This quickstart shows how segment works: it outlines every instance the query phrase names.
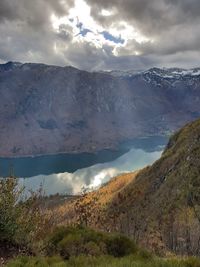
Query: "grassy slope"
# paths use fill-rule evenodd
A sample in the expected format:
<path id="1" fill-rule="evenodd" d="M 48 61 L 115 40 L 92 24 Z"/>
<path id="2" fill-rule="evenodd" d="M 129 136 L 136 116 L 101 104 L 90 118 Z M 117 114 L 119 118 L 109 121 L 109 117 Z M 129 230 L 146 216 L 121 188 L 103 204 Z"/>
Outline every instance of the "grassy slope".
<path id="1" fill-rule="evenodd" d="M 200 191 L 200 119 L 187 125 L 173 136 L 170 140 L 166 149 L 161 158 L 150 167 L 148 167 L 137 173 L 133 173 L 121 175 L 116 178 L 96 192 L 91 193 L 78 200 L 78 206 L 88 207 L 85 211 L 87 214 L 87 224 L 108 231 L 120 231 L 132 237 L 143 245 L 159 251 L 165 250 L 171 250 L 182 253 L 199 254 L 200 226 L 198 218 L 199 211 L 198 206 L 198 195 Z M 65 222 L 77 220 L 78 216 L 73 210 L 77 203 L 77 201 L 68 205 L 62 206 L 62 212 L 65 213 Z M 195 202 L 191 202 L 191 195 Z M 192 248 L 192 251 L 188 251 Z"/>
<path id="2" fill-rule="evenodd" d="M 69 261 L 63 261 L 60 257 L 44 258 L 27 258 L 29 257 L 20 258 L 9 263 L 6 267 L 31 267 L 35 266 L 40 267 L 50 267 L 48 266 L 55 267 L 200 267 L 200 261 L 194 258 L 180 259 L 176 258 L 166 259 L 157 258 L 147 259 L 142 259 L 139 257 L 131 256 L 119 259 L 105 256 L 97 258 L 80 256 L 80 257 L 70 259 Z"/>
<path id="3" fill-rule="evenodd" d="M 161 158 L 150 167 L 148 167 L 141 171 L 133 182 L 128 185 L 121 193 L 121 197 L 116 197 L 110 205 L 109 213 L 115 205 L 121 210 L 120 215 L 124 212 L 129 215 L 129 221 L 131 221 L 130 232 L 132 232 L 135 238 L 143 241 L 148 246 L 153 246 L 152 241 L 152 236 L 158 241 L 162 242 L 161 246 L 164 245 L 174 250 L 182 250 L 180 242 L 185 243 L 187 238 L 192 240 L 193 246 L 197 249 L 195 242 L 200 242 L 194 238 L 197 234 L 199 240 L 199 224 L 198 219 L 191 204 L 190 197 L 192 195 L 196 196 L 200 190 L 200 120 L 187 125 L 173 136 L 170 140 L 168 145 Z M 170 237 L 170 231 L 174 235 L 173 231 L 176 232 L 176 237 Z M 189 231 L 188 238 L 185 232 Z M 123 219 L 120 221 L 128 221 Z M 174 238 L 177 240 L 169 240 Z"/>
<path id="4" fill-rule="evenodd" d="M 59 208 L 52 206 L 58 212 L 62 215 L 61 223 L 70 223 L 82 220 L 85 224 L 108 231 L 119 231 L 126 234 L 145 246 L 152 249 L 158 253 L 163 253 L 170 250 L 178 253 L 199 255 L 200 247 L 200 154 L 200 120 L 199 120 L 188 125 L 174 135 L 170 140 L 168 145 L 161 158 L 150 167 L 148 167 L 138 172 L 120 175 L 97 191 L 89 193 L 84 196 L 61 205 Z M 25 257 L 15 260 L 7 265 L 10 267 L 51 266 L 67 266 L 82 267 L 86 266 L 107 267 L 131 267 L 135 266 L 142 267 L 157 267 L 161 266 L 166 267 L 200 267 L 200 263 L 198 259 L 192 258 L 180 259 L 182 258 L 166 258 L 162 259 L 154 256 L 150 257 L 140 249 L 138 253 L 120 259 L 108 256 L 92 257 L 83 256 L 73 257 L 66 261 L 59 257 L 50 258 L 39 257 L 29 258 Z"/>
<path id="5" fill-rule="evenodd" d="M 62 224 L 70 224 L 77 221 L 78 217 L 78 213 L 75 209 L 76 205 L 79 204 L 83 206 L 88 207 L 88 216 L 91 212 L 91 219 L 89 224 L 94 226 L 97 223 L 96 220 L 101 221 L 101 224 L 104 224 L 104 214 L 107 210 L 108 205 L 112 202 L 116 195 L 120 193 L 120 191 L 124 188 L 133 180 L 134 180 L 138 172 L 128 173 L 120 175 L 114 178 L 99 189 L 99 190 L 91 192 L 85 195 L 78 198 L 74 201 L 70 201 L 66 202 L 62 205 L 56 206 L 54 211 L 59 214 L 62 222 Z M 95 214 L 94 211 L 98 211 Z"/>

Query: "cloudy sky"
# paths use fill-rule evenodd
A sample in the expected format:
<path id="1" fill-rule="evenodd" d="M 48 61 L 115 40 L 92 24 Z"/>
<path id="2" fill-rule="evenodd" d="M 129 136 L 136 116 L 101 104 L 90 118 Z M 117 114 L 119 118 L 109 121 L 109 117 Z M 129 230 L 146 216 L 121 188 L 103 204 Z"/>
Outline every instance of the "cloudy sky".
<path id="1" fill-rule="evenodd" d="M 63 66 L 66 65 L 72 65 L 81 69 L 91 70 L 132 69 L 146 69 L 154 66 L 163 67 L 183 67 L 187 68 L 200 66 L 200 0 L 194 0 L 74 0 L 0 0 L 0 62 L 12 61 L 29 62 L 39 62 Z"/>

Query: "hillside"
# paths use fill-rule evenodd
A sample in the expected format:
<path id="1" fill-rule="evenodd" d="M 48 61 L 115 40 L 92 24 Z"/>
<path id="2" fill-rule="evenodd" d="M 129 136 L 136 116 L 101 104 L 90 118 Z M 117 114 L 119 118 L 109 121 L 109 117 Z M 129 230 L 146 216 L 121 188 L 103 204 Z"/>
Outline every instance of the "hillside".
<path id="1" fill-rule="evenodd" d="M 120 266 L 133 266 L 150 267 L 154 266 L 179 267 L 195 267 L 200 266 L 199 257 L 186 257 L 187 254 L 199 256 L 200 224 L 200 192 L 199 188 L 200 154 L 200 120 L 187 125 L 171 138 L 161 158 L 151 166 L 137 172 L 123 174 L 113 179 L 96 191 L 72 198 L 68 197 L 62 198 L 58 196 L 43 198 L 40 192 L 36 193 L 30 193 L 30 198 L 23 198 L 23 189 L 19 187 L 16 178 L 2 179 L 0 182 L 0 208 L 1 212 L 0 221 L 0 265 L 9 267 L 20 266 L 98 266 Z M 144 247 L 153 250 L 156 254 L 146 251 Z M 128 235 L 131 239 L 120 233 Z M 184 257 L 177 255 L 182 253 Z"/>
<path id="2" fill-rule="evenodd" d="M 133 73 L 121 73 L 116 75 L 112 73 L 91 73 L 71 67 L 60 67 L 41 64 L 8 62 L 0 65 L 0 137 L 1 141 L 0 156 L 14 156 L 48 154 L 54 154 L 64 152 L 72 153 L 85 152 L 95 152 L 107 148 L 116 148 L 120 142 L 137 137 L 153 135 L 164 135 L 179 128 L 187 122 L 197 118 L 200 114 L 200 72 L 196 69 L 188 71 L 179 69 L 151 69 L 145 72 Z"/>
<path id="3" fill-rule="evenodd" d="M 167 251 L 172 251 L 182 254 L 200 254 L 200 119 L 187 125 L 175 134 L 171 138 L 161 158 L 152 165 L 136 173 L 125 174 L 116 178 L 96 192 L 89 193 L 69 205 L 63 205 L 60 209 L 65 216 L 64 223 L 69 222 L 69 216 L 71 221 L 73 220 L 86 223 L 88 225 L 108 231 L 119 231 L 128 235 L 135 239 L 136 242 L 157 252 L 164 253 Z M 72 212 L 75 206 L 76 214 Z"/>

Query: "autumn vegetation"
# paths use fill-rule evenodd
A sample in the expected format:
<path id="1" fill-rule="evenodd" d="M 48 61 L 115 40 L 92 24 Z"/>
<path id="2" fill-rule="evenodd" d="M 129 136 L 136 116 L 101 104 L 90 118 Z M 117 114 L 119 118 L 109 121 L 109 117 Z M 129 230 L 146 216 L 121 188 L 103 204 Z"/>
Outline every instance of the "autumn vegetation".
<path id="1" fill-rule="evenodd" d="M 161 256 L 167 255 L 173 253 L 180 255 L 196 256 L 200 256 L 200 150 L 200 119 L 187 125 L 170 138 L 170 140 L 160 159 L 153 164 L 136 173 L 123 174 L 115 178 L 98 190 L 84 195 L 78 199 L 70 203 L 64 204 L 59 207 L 60 212 L 64 213 L 63 223 L 68 224 L 78 222 L 83 223 L 88 226 L 108 232 L 119 232 L 133 239 L 138 245 L 146 248 Z"/>
<path id="2" fill-rule="evenodd" d="M 15 253 L 3 262 L 9 267 L 30 267 L 34 266 L 43 267 L 49 266 L 60 267 L 84 267 L 88 266 L 101 267 L 135 267 L 200 267 L 200 207 L 200 120 L 187 125 L 170 139 L 169 143 L 161 158 L 152 165 L 138 172 L 123 174 L 113 179 L 98 190 L 80 195 L 59 203 L 59 196 L 55 196 L 56 204 L 47 205 L 49 198 L 44 198 L 41 191 L 34 193 L 30 191 L 29 195 L 24 195 L 24 188 L 19 186 L 17 179 L 13 178 L 0 180 L 0 249 L 7 248 L 7 250 L 14 249 Z"/>

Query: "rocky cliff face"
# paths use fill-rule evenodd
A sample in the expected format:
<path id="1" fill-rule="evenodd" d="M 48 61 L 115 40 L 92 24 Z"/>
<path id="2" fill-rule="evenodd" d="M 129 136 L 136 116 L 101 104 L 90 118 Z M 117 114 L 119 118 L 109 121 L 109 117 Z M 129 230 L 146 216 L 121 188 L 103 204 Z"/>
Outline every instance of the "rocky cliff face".
<path id="1" fill-rule="evenodd" d="M 164 134 L 173 131 L 184 124 L 200 115 L 200 74 L 198 70 L 188 73 L 181 70 L 171 70 L 171 78 L 167 70 L 152 69 L 146 72 L 136 73 L 103 73 L 90 73 L 70 67 L 59 67 L 40 64 L 25 64 L 11 62 L 0 65 L 0 156 L 10 156 L 31 155 L 66 152 L 72 153 L 88 151 L 92 152 L 106 148 L 115 147 L 121 141 L 140 136 Z"/>

